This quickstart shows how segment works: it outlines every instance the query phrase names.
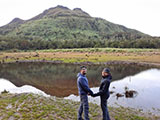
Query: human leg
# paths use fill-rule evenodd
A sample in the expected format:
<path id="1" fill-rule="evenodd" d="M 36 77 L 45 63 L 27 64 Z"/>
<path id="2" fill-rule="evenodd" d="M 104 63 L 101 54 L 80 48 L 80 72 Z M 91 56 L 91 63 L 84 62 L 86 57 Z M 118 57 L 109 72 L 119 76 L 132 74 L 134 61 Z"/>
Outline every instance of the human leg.
<path id="1" fill-rule="evenodd" d="M 89 120 L 89 115 L 88 117 L 89 111 L 89 106 L 88 101 L 88 97 L 89 96 L 85 95 L 83 97 L 83 102 L 84 116 L 84 120 Z"/>
<path id="2" fill-rule="evenodd" d="M 102 97 L 101 98 L 101 107 L 103 114 L 103 120 L 110 120 L 108 109 L 107 104 L 107 99 L 106 99 Z"/>
<path id="3" fill-rule="evenodd" d="M 83 99 L 81 95 L 80 97 L 80 105 L 78 111 L 78 120 L 82 120 L 83 107 L 83 100 L 81 99 Z"/>

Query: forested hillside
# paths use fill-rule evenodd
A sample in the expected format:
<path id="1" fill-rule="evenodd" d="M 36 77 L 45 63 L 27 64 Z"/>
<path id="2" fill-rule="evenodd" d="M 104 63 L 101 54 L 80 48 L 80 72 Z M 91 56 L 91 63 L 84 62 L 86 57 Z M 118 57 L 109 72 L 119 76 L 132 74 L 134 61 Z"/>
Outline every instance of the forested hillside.
<path id="1" fill-rule="evenodd" d="M 72 48 L 76 48 L 99 47 L 111 47 L 132 48 L 160 48 L 160 38 L 154 38 L 150 36 L 136 30 L 127 28 L 127 27 L 121 25 L 115 24 L 101 18 L 95 18 L 90 16 L 90 15 L 79 8 L 76 8 L 72 10 L 66 7 L 60 6 L 56 6 L 58 7 L 51 8 L 36 16 L 28 20 L 23 20 L 19 18 L 15 18 L 8 24 L 4 26 L 0 27 L 0 50 L 17 49 L 23 50 L 34 49 L 39 49 Z"/>

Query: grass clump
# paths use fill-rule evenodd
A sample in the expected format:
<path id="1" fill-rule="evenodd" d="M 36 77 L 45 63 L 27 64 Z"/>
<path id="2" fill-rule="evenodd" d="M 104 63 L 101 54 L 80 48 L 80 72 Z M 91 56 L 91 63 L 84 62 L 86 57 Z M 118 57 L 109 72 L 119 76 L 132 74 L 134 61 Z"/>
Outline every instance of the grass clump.
<path id="1" fill-rule="evenodd" d="M 65 100 L 61 98 L 53 97 L 44 97 L 39 95 L 31 94 L 11 94 L 7 93 L 9 94 L 0 94 L 0 113 L 1 119 L 9 119 L 10 117 L 13 119 L 28 119 L 47 120 L 73 120 L 77 119 L 77 111 L 79 106 L 79 102 L 75 102 L 70 100 Z M 160 116 L 147 115 L 137 110 L 121 107 L 117 108 L 111 107 L 109 107 L 109 112 L 112 120 L 159 120 Z M 100 106 L 90 103 L 90 108 L 89 115 L 91 120 L 97 120 L 102 119 L 102 114 Z"/>

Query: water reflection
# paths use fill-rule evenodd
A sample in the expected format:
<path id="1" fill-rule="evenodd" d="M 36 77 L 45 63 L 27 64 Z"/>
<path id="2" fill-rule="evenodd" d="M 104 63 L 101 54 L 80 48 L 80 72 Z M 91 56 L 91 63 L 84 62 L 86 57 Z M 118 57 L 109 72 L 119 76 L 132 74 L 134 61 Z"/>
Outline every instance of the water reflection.
<path id="1" fill-rule="evenodd" d="M 25 85 L 21 87 L 17 87 L 9 81 L 4 79 L 0 79 L 0 93 L 3 92 L 1 93 L 5 92 L 14 93 L 19 93 L 17 94 L 22 93 L 32 93 L 42 95 L 48 97 L 50 96 L 46 94 L 42 91 L 34 87 L 27 85 Z"/>
<path id="2" fill-rule="evenodd" d="M 116 98 L 118 101 L 118 98 L 126 96 L 124 97 L 128 98 L 135 98 L 138 94 L 138 92 L 134 90 L 129 90 L 129 89 L 126 85 L 124 93 L 116 93 Z M 114 91 L 110 91 L 110 94 L 114 94 L 116 92 Z M 116 88 L 114 87 L 113 87 L 114 89 Z"/>
<path id="3" fill-rule="evenodd" d="M 70 96 L 68 95 L 73 94 L 77 95 L 78 93 L 77 89 L 76 76 L 79 71 L 79 66 L 81 65 L 58 64 L 46 63 L 11 63 L 9 64 L 0 64 L 0 78 L 4 78 L 8 80 L 18 87 L 26 85 L 30 85 L 35 87 L 43 91 L 48 94 L 55 96 L 61 97 Z M 134 75 L 140 72 L 149 68 L 150 67 L 146 67 L 131 65 L 105 65 L 107 66 L 102 65 L 100 66 L 92 65 L 90 66 L 86 66 L 88 67 L 88 71 L 87 76 L 89 81 L 90 87 L 95 87 L 99 86 L 100 81 L 101 77 L 101 72 L 104 67 L 108 67 L 110 68 L 113 75 L 113 81 L 121 79 L 129 75 Z"/>
<path id="4" fill-rule="evenodd" d="M 109 99 L 109 105 L 114 106 L 120 105 L 123 106 L 136 108 L 149 109 L 155 108 L 156 109 L 160 109 L 160 101 L 159 103 L 160 95 L 159 97 L 160 89 L 160 79 L 159 77 L 160 73 L 160 69 L 152 69 L 147 66 L 123 65 L 87 65 L 88 71 L 87 75 L 90 86 L 94 92 L 98 92 L 101 76 L 101 72 L 105 66 L 111 69 L 113 80 L 110 87 L 111 95 Z M 3 91 L 5 89 L 10 91 L 25 92 L 29 91 L 31 92 L 36 91 L 45 93 L 51 95 L 61 97 L 65 97 L 65 99 L 79 100 L 79 97 L 77 95 L 78 91 L 77 90 L 76 76 L 79 71 L 79 65 L 62 64 L 44 63 L 12 63 L 8 64 L 0 64 L 0 78 L 5 78 L 0 80 L 0 91 Z M 95 98 L 89 97 L 89 101 L 99 104 L 99 97 Z M 6 78 L 8 81 L 3 82 Z M 118 100 L 117 98 L 118 95 Z"/>
<path id="5" fill-rule="evenodd" d="M 147 108 L 152 106 L 154 108 L 160 108 L 160 101 L 159 103 L 160 95 L 159 97 L 160 89 L 160 80 L 159 76 L 160 74 L 160 70 L 156 69 L 151 69 L 142 72 L 134 76 L 127 77 L 119 81 L 113 82 L 112 82 L 111 86 L 111 90 L 113 91 L 117 91 L 114 93 L 124 93 L 126 87 L 127 87 L 132 90 L 138 91 L 138 95 L 133 99 L 131 99 L 119 98 L 118 101 L 119 104 L 123 104 L 124 103 L 131 107 L 138 106 L 136 107 L 145 106 Z M 116 94 L 113 94 L 111 95 L 110 104 L 113 104 L 117 101 L 114 96 Z M 115 89 L 112 88 L 115 87 Z"/>

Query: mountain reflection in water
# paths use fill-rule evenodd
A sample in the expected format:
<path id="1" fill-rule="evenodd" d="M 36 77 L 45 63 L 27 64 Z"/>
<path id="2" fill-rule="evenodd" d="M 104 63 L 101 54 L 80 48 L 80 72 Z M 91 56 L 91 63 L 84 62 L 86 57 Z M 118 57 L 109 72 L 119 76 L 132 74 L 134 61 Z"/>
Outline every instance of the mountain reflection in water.
<path id="1" fill-rule="evenodd" d="M 78 95 L 76 77 L 78 72 L 79 72 L 80 65 L 63 64 L 43 63 L 10 63 L 8 64 L 0 64 L 0 78 L 3 78 L 8 80 L 18 87 L 26 85 L 30 85 L 35 87 L 43 91 L 48 94 L 53 96 L 64 97 L 68 96 L 71 94 Z M 126 77 L 127 76 L 134 75 L 138 73 L 147 69 L 149 68 L 147 67 L 138 66 L 132 65 L 88 65 L 87 68 L 88 68 L 87 77 L 88 78 L 90 87 L 98 87 L 101 79 L 101 71 L 102 71 L 104 67 L 109 67 L 111 70 L 113 77 L 113 81 L 115 81 Z"/>
<path id="2" fill-rule="evenodd" d="M 77 96 L 78 91 L 77 88 L 77 74 L 80 69 L 80 65 L 63 64 L 43 63 L 11 63 L 9 64 L 0 64 L 0 93 L 4 89 L 14 92 L 29 92 L 47 94 L 54 96 L 61 97 L 65 97 L 65 99 L 79 100 L 79 96 Z M 158 69 L 152 69 L 146 66 L 125 65 L 121 65 L 115 64 L 117 65 L 88 65 L 87 77 L 89 81 L 89 85 L 94 92 L 98 92 L 100 82 L 101 78 L 101 72 L 104 67 L 109 67 L 111 71 L 113 77 L 110 88 L 111 93 L 112 93 L 108 101 L 108 105 L 114 106 L 119 105 L 127 107 L 139 108 L 145 110 L 160 109 L 160 101 L 159 103 L 160 95 L 159 97 L 160 89 L 160 78 L 159 80 L 160 70 Z M 99 104 L 99 97 L 93 98 L 89 96 L 89 101 Z M 4 85 L 4 79 L 8 79 L 8 83 Z"/>

